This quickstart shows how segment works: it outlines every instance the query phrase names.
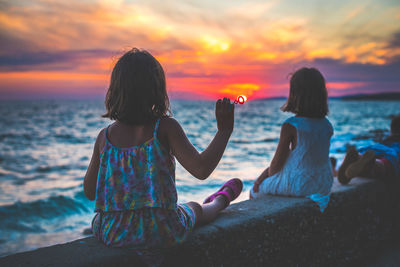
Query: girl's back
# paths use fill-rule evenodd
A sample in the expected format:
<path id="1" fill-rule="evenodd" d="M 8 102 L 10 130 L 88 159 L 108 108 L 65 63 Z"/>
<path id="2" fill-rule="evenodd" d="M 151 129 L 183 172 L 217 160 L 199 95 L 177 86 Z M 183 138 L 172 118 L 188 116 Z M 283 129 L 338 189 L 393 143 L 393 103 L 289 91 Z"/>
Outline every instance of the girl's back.
<path id="1" fill-rule="evenodd" d="M 297 143 L 295 148 L 291 151 L 282 171 L 276 174 L 277 179 L 282 179 L 281 183 L 285 183 L 288 195 L 305 196 L 313 194 L 317 192 L 323 194 L 328 194 L 332 185 L 333 175 L 330 167 L 329 154 L 330 139 L 333 133 L 333 128 L 329 121 L 325 118 L 320 119 L 301 117 L 291 117 L 284 123 L 288 123 L 295 127 L 297 132 Z"/>
<path id="2" fill-rule="evenodd" d="M 206 179 L 216 167 L 222 156 L 233 130 L 234 120 L 234 107 L 227 98 L 217 100 L 215 111 L 218 130 L 210 145 L 200 154 L 189 140 L 178 122 L 170 117 L 169 100 L 166 90 L 165 75 L 161 65 L 152 55 L 145 51 L 134 48 L 123 55 L 114 66 L 105 102 L 106 113 L 102 116 L 117 121 L 100 132 L 95 143 L 91 160 L 84 179 L 84 192 L 89 200 L 96 200 L 95 210 L 96 214 L 92 222 L 92 229 L 95 236 L 105 244 L 118 247 L 125 246 L 143 249 L 171 246 L 183 242 L 196 224 L 207 223 L 215 219 L 220 211 L 227 207 L 232 200 L 238 197 L 243 186 L 239 179 L 231 179 L 218 191 L 206 199 L 204 205 L 192 202 L 177 205 L 177 194 L 175 186 L 175 157 L 182 166 L 198 179 Z"/>
<path id="3" fill-rule="evenodd" d="M 110 142 L 115 146 L 120 148 L 124 148 L 136 146 L 140 145 L 153 138 L 154 131 L 155 127 L 155 123 L 151 123 L 143 125 L 130 125 L 119 123 L 114 123 L 107 128 L 108 133 L 107 137 Z"/>
<path id="4" fill-rule="evenodd" d="M 132 133 L 137 132 L 129 138 L 129 132 L 120 132 L 124 126 L 120 124 L 112 126 L 104 130 L 104 147 L 100 155 L 100 167 L 97 181 L 96 202 L 96 210 L 100 215 L 93 220 L 93 233 L 107 245 L 118 246 L 131 246 L 143 248 L 156 246 L 160 244 L 167 246 L 185 239 L 189 229 L 194 228 L 186 218 L 180 218 L 180 214 L 176 212 L 177 206 L 177 195 L 175 185 L 175 159 L 161 143 L 158 137 L 159 119 L 155 124 L 153 134 L 147 139 L 150 126 L 136 127 L 131 127 Z M 188 221 L 186 225 L 179 224 L 180 220 Z M 190 209 L 186 209 L 185 213 L 191 213 Z M 110 140 L 120 145 L 114 145 Z M 153 232 L 160 233 L 154 236 Z M 136 143 L 137 145 L 125 147 Z"/>
<path id="5" fill-rule="evenodd" d="M 104 137 L 105 143 L 104 148 L 100 156 L 100 163 L 99 174 L 97 182 L 96 203 L 96 211 L 101 210 L 106 211 L 121 211 L 146 207 L 154 207 L 175 209 L 177 199 L 175 185 L 175 160 L 159 141 L 157 134 L 160 120 L 158 120 L 154 127 L 154 131 L 150 138 L 146 138 L 150 127 L 131 127 L 132 133 L 136 132 L 137 134 L 132 136 L 129 141 L 129 131 L 124 133 L 119 131 L 125 127 L 120 124 L 116 125 L 114 135 L 109 134 L 109 129 L 114 125 L 104 130 Z M 121 146 L 116 146 L 110 141 L 110 135 L 119 144 L 138 144 L 130 147 Z"/>
<path id="6" fill-rule="evenodd" d="M 329 195 L 333 180 L 333 175 L 329 157 L 329 153 L 330 139 L 333 133 L 333 128 L 329 121 L 325 118 L 328 113 L 328 98 L 325 80 L 321 73 L 316 68 L 301 68 L 293 74 L 290 80 L 290 88 L 288 100 L 281 108 L 284 112 L 291 112 L 297 115 L 286 120 L 282 127 L 280 138 L 277 149 L 269 167 L 258 177 L 250 193 L 250 197 L 257 197 L 264 194 L 268 194 L 309 197 L 319 205 L 322 211 L 325 209 L 329 201 Z"/>

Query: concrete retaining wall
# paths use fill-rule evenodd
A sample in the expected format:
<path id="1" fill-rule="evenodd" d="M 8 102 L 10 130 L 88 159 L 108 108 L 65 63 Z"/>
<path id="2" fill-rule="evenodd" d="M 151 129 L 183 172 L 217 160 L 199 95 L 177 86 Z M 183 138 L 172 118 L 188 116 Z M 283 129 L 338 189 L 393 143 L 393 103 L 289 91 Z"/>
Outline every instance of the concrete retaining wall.
<path id="1" fill-rule="evenodd" d="M 150 257 L 152 264 L 157 259 L 163 259 L 163 266 L 345 266 L 364 262 L 365 255 L 372 252 L 386 240 L 393 239 L 398 233 L 398 221 L 395 215 L 399 214 L 398 209 L 393 200 L 393 195 L 384 184 L 377 181 L 357 178 L 353 180 L 350 185 L 344 186 L 334 185 L 331 201 L 325 213 L 321 214 L 317 206 L 309 199 L 268 196 L 262 199 L 241 202 L 232 205 L 227 209 L 211 224 L 197 229 L 183 245 L 157 254 Z M 126 249 L 107 248 L 96 241 L 92 236 L 72 242 L 8 256 L 0 259 L 0 266 L 142 266 L 148 257 L 138 257 L 132 250 Z"/>

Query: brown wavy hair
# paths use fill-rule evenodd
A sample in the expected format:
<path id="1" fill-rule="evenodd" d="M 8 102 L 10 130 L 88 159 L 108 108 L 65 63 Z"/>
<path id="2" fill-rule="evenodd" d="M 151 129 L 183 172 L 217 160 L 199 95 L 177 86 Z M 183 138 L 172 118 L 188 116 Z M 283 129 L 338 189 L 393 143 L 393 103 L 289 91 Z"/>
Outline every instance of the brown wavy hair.
<path id="1" fill-rule="evenodd" d="M 166 89 L 165 73 L 160 63 L 147 51 L 134 48 L 120 57 L 113 69 L 111 76 L 110 83 L 105 100 L 106 113 L 102 117 L 108 118 L 128 124 L 137 125 L 141 125 L 153 122 L 162 117 L 170 116 L 169 100 Z"/>
<path id="2" fill-rule="evenodd" d="M 324 78 L 320 71 L 315 68 L 305 68 L 305 67 L 296 71 L 292 76 L 290 80 L 290 93 L 287 101 L 281 108 L 282 111 L 287 112 L 291 112 L 299 116 L 315 118 L 323 118 L 329 113 L 328 104 L 328 95 Z"/>

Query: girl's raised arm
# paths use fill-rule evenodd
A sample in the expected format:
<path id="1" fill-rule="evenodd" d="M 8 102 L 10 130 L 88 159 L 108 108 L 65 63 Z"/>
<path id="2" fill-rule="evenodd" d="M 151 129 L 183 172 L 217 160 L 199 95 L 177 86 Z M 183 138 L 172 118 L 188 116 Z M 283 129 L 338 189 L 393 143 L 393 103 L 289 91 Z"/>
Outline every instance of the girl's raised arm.
<path id="1" fill-rule="evenodd" d="M 206 179 L 211 174 L 218 164 L 223 154 L 234 127 L 234 105 L 230 103 L 230 99 L 224 98 L 224 100 L 219 99 L 216 104 L 216 115 L 218 130 L 215 136 L 210 144 L 203 152 L 199 153 L 188 139 L 179 123 L 173 119 L 169 119 L 165 121 L 167 125 L 165 128 L 169 146 L 172 153 L 177 159 L 183 167 L 195 177 L 202 180 Z"/>

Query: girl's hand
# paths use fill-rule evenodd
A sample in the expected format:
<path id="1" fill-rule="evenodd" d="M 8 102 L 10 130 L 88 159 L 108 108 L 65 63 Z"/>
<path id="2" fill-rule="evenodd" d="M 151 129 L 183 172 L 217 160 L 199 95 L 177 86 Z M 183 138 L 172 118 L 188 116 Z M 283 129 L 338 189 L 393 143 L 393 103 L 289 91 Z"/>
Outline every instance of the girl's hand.
<path id="1" fill-rule="evenodd" d="M 224 100 L 219 99 L 216 103 L 216 108 L 215 110 L 217 123 L 218 131 L 226 131 L 231 133 L 233 131 L 234 125 L 234 104 L 230 104 L 230 99 L 226 98 L 222 99 Z"/>
<path id="2" fill-rule="evenodd" d="M 253 187 L 253 191 L 254 193 L 258 193 L 259 189 L 260 183 L 257 182 L 259 181 L 255 181 Z"/>
<path id="3" fill-rule="evenodd" d="M 263 172 L 257 179 L 254 183 L 253 188 L 253 192 L 258 193 L 259 191 L 259 187 L 262 182 L 269 176 L 269 168 L 270 167 L 266 168 Z"/>

